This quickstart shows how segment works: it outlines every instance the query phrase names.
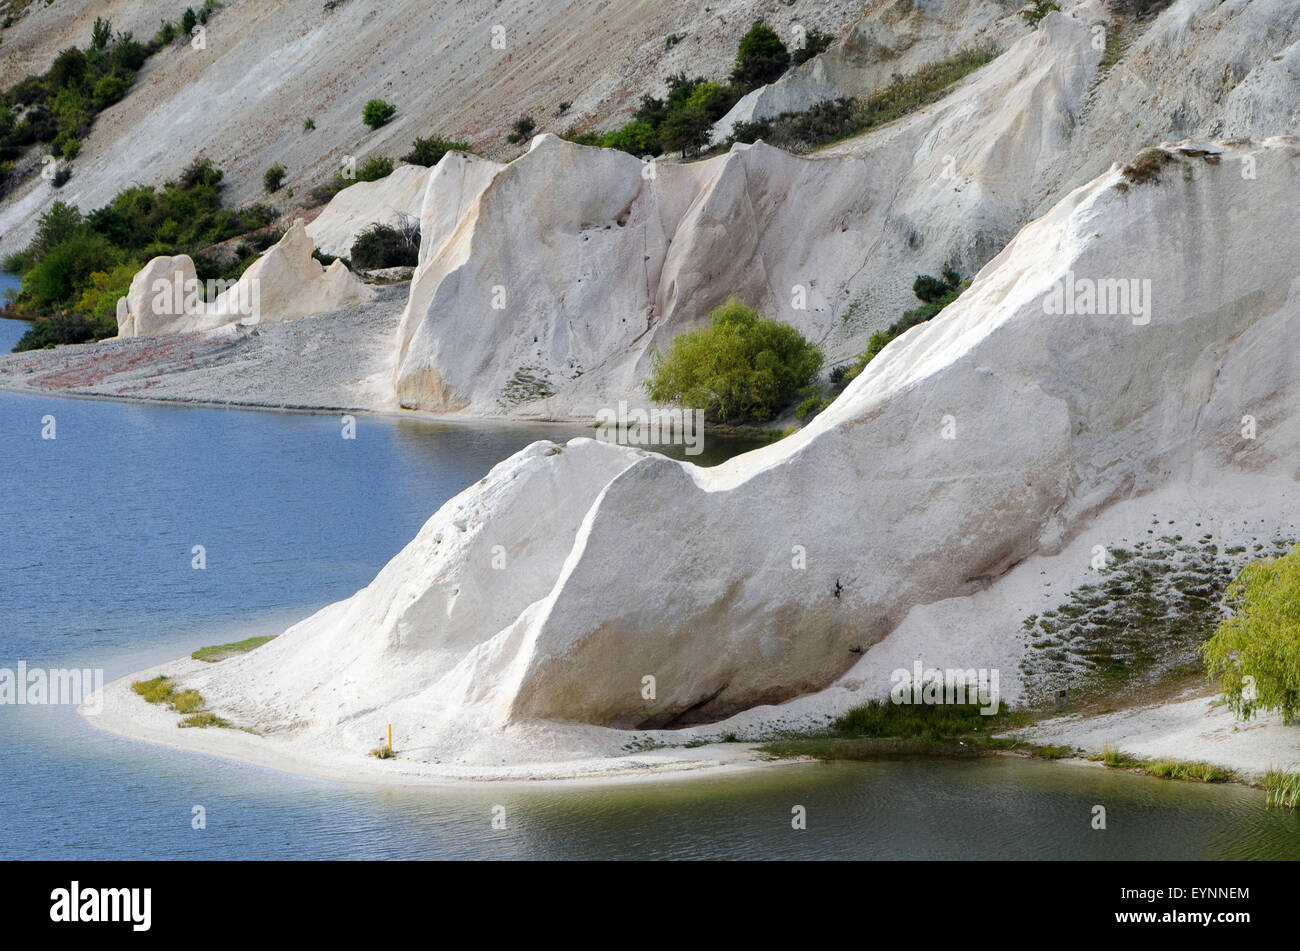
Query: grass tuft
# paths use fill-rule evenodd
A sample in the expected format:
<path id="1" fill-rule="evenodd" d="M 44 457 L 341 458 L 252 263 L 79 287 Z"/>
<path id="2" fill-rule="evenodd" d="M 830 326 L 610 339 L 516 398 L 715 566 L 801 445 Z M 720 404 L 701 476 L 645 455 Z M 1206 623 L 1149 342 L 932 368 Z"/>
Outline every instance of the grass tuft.
<path id="1" fill-rule="evenodd" d="M 1099 759 L 1108 767 L 1134 770 L 1159 778 L 1210 783 L 1230 782 L 1236 778 L 1235 771 L 1202 761 L 1181 761 L 1170 758 L 1163 758 L 1155 760 L 1139 760 L 1106 744 Z"/>
<path id="2" fill-rule="evenodd" d="M 210 712 L 201 712 L 184 718 L 178 726 L 185 728 L 205 728 L 210 727 L 231 728 L 230 722 Z"/>
<path id="3" fill-rule="evenodd" d="M 196 660 L 213 663 L 250 652 L 274 639 L 276 635 L 266 635 L 227 644 L 202 647 L 192 653 L 191 657 Z"/>
<path id="4" fill-rule="evenodd" d="M 1300 773 L 1282 771 L 1271 767 L 1265 773 L 1265 787 L 1267 794 L 1267 805 L 1295 809 L 1300 809 Z"/>
<path id="5" fill-rule="evenodd" d="M 147 681 L 137 681 L 132 684 L 132 689 L 147 702 L 153 704 L 165 704 L 170 708 L 183 715 L 187 715 L 178 725 L 182 727 L 206 727 L 210 726 L 231 727 L 230 723 L 222 718 L 205 710 L 206 703 L 199 692 L 193 689 L 177 690 L 174 682 L 168 676 L 160 676 Z"/>

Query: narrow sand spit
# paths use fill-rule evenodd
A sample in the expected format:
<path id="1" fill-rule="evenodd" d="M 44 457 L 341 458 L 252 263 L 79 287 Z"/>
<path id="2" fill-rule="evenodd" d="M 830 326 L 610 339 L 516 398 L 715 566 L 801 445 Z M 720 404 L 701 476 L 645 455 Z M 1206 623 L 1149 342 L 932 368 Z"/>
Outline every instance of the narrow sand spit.
<path id="1" fill-rule="evenodd" d="M 265 737 L 242 729 L 179 728 L 180 715 L 160 705 L 149 704 L 131 690 L 131 683 L 163 675 L 180 678 L 206 664 L 184 657 L 113 681 L 104 686 L 102 711 L 92 714 L 95 699 L 78 710 L 91 725 L 124 737 L 243 762 L 298 775 L 363 784 L 409 786 L 562 782 L 568 784 L 599 781 L 603 785 L 614 783 L 661 782 L 690 777 L 733 775 L 741 772 L 794 765 L 798 762 L 761 759 L 752 743 L 714 744 L 692 748 L 659 748 L 618 755 L 570 755 L 565 758 L 495 766 L 443 764 L 435 760 L 404 758 L 401 748 L 396 759 L 382 760 L 363 754 L 322 756 L 318 745 L 300 743 L 291 736 Z M 417 755 L 428 756 L 430 751 L 416 751 Z"/>

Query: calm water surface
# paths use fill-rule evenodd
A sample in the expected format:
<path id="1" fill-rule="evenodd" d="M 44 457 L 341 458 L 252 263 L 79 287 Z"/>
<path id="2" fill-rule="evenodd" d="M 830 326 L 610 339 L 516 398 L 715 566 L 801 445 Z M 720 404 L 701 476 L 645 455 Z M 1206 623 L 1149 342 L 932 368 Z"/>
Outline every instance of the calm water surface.
<path id="1" fill-rule="evenodd" d="M 1180 784 L 1099 770 L 1006 759 L 794 766 L 725 778 L 604 788 L 378 789 L 307 779 L 114 737 L 91 728 L 69 708 L 0 706 L 0 858 L 588 858 L 992 858 L 1300 858 L 1300 816 L 1264 808 L 1262 794 L 1248 789 Z M 338 417 L 52 399 L 0 393 L 0 665 L 103 666 L 109 679 L 212 643 L 277 631 L 322 605 L 354 593 L 411 538 L 441 503 L 484 475 L 492 465 L 537 438 L 565 439 L 579 430 L 520 426 L 455 426 L 359 417 L 356 441 L 341 440 Z M 1091 808 L 1107 806 L 1109 830 L 1090 829 Z M 790 829 L 791 806 L 808 810 L 808 830 Z M 190 829 L 191 806 L 207 808 L 207 830 Z M 506 806 L 507 830 L 490 829 L 491 807 Z M 191 548 L 206 548 L 207 570 L 191 570 Z M 55 416 L 57 439 L 41 440 L 41 418 Z M 715 442 L 718 458 L 743 447 Z"/>

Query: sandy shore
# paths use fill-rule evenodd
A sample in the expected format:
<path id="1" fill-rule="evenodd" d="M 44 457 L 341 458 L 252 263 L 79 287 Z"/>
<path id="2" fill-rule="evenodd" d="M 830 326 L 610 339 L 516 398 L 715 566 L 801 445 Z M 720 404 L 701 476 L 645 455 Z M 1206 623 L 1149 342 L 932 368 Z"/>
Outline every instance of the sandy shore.
<path id="1" fill-rule="evenodd" d="M 552 760 L 495 766 L 447 764 L 405 757 L 399 748 L 394 759 L 382 760 L 366 755 L 340 755 L 336 750 L 326 757 L 317 743 L 303 743 L 290 736 L 264 736 L 238 728 L 179 728 L 180 715 L 162 705 L 149 704 L 130 688 L 134 682 L 164 675 L 181 679 L 207 664 L 185 657 L 143 670 L 104 685 L 101 711 L 89 712 L 98 702 L 94 697 L 78 711 L 93 726 L 124 737 L 238 761 L 293 774 L 352 783 L 388 786 L 443 786 L 475 784 L 608 783 L 659 782 L 793 766 L 805 761 L 772 760 L 759 757 L 754 743 L 720 743 L 694 747 L 665 747 L 618 755 L 574 755 Z"/>
<path id="2" fill-rule="evenodd" d="M 1053 718 L 1012 734 L 1035 744 L 1075 746 L 1095 755 L 1107 746 L 1139 759 L 1171 758 L 1186 761 L 1202 761 L 1237 771 L 1242 780 L 1257 780 L 1271 767 L 1293 772 L 1300 770 L 1300 728 L 1284 725 L 1279 714 L 1260 715 L 1246 722 L 1238 721 L 1217 696 L 1199 688 L 1167 702 L 1132 707 L 1111 713 L 1088 717 L 1076 715 Z"/>

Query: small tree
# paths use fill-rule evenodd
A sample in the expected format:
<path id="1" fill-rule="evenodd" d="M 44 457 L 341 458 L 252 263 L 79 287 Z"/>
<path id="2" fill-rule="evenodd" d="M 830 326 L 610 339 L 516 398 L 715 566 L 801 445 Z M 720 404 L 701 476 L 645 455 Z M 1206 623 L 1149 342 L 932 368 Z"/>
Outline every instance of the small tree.
<path id="1" fill-rule="evenodd" d="M 704 410 L 709 417 L 720 422 L 761 421 L 771 419 L 792 403 L 800 390 L 815 380 L 824 360 L 820 348 L 805 339 L 795 327 L 763 317 L 733 296 L 710 313 L 708 326 L 675 336 L 666 355 L 655 354 L 652 359 L 652 373 L 645 385 L 651 399 Z"/>
<path id="2" fill-rule="evenodd" d="M 1261 710 L 1279 710 L 1288 724 L 1300 721 L 1300 547 L 1296 547 L 1283 557 L 1254 562 L 1244 566 L 1227 590 L 1227 600 L 1234 613 L 1220 623 L 1216 631 L 1200 648 L 1209 676 L 1218 678 L 1230 709 L 1244 719 Z"/>
<path id="3" fill-rule="evenodd" d="M 283 166 L 276 164 L 266 170 L 264 174 L 264 184 L 265 190 L 269 193 L 273 193 L 279 190 L 282 186 L 286 170 Z"/>
<path id="4" fill-rule="evenodd" d="M 659 144 L 667 151 L 680 151 L 683 157 L 697 152 L 709 143 L 712 124 L 702 105 L 694 104 L 672 109 L 659 128 L 658 136 Z"/>
<path id="5" fill-rule="evenodd" d="M 774 30 L 761 21 L 757 21 L 741 40 L 736 60 L 732 72 L 732 82 L 743 90 L 748 91 L 773 81 L 781 76 L 791 64 L 789 51 Z"/>
<path id="6" fill-rule="evenodd" d="M 181 31 L 186 35 L 190 35 L 199 22 L 198 16 L 192 8 L 187 8 L 184 12 L 181 18 Z"/>
<path id="7" fill-rule="evenodd" d="M 373 129 L 377 129 L 388 122 L 395 114 L 397 110 L 396 106 L 381 99 L 372 99 L 366 103 L 363 109 L 363 122 Z"/>

